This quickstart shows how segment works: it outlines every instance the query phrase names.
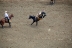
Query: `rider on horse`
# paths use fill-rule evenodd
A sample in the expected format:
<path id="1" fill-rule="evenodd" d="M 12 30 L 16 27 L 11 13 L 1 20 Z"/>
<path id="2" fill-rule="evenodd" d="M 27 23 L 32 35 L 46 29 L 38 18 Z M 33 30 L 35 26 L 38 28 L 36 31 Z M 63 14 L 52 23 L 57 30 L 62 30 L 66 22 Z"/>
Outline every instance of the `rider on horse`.
<path id="1" fill-rule="evenodd" d="M 9 22 L 9 16 L 7 11 L 5 11 L 5 20 Z"/>
<path id="2" fill-rule="evenodd" d="M 43 19 L 46 15 L 47 14 L 43 11 L 39 12 L 37 16 L 39 19 Z"/>
<path id="3" fill-rule="evenodd" d="M 42 11 L 38 13 L 37 16 L 40 20 L 41 19 L 43 18 L 42 13 Z"/>

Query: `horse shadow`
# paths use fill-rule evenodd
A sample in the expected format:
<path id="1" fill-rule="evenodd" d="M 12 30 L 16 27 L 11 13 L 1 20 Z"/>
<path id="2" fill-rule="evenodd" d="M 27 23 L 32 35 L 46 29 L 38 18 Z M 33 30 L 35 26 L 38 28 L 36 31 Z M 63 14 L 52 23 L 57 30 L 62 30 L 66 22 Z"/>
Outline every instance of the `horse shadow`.
<path id="1" fill-rule="evenodd" d="M 28 26 L 29 26 L 34 29 L 40 28 L 41 27 L 38 23 L 37 27 L 35 23 L 33 25 L 29 24 Z"/>
<path id="2" fill-rule="evenodd" d="M 3 28 L 12 28 L 8 26 L 2 26 L 4 27 L 2 28 L 0 25 L 0 28 L 4 29 Z"/>

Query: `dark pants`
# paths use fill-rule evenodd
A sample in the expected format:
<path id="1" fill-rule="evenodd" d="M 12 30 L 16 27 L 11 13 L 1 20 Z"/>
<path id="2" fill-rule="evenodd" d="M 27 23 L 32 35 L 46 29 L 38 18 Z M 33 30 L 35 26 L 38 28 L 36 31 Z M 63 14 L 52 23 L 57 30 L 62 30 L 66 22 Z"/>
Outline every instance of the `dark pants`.
<path id="1" fill-rule="evenodd" d="M 6 19 L 9 23 L 9 21 L 8 17 L 5 17 L 5 21 Z"/>

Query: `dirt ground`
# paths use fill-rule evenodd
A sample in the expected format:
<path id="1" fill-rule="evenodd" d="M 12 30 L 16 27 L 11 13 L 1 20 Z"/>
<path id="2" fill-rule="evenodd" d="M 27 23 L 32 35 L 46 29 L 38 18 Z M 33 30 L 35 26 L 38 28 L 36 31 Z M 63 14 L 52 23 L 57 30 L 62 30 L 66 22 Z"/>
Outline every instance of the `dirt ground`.
<path id="1" fill-rule="evenodd" d="M 11 24 L 12 22 L 12 26 L 10 29 L 7 23 L 5 25 L 4 23 L 4 28 L 2 29 L 0 24 L 0 48 L 72 48 L 72 6 L 71 4 L 67 4 L 57 3 L 53 5 L 49 5 L 48 3 L 44 2 L 36 2 L 32 1 L 34 2 L 30 1 L 31 2 L 25 1 L 27 2 L 0 2 L 0 18 L 1 20 L 4 16 L 4 12 L 6 9 L 9 13 L 9 14 L 13 13 L 14 17 L 13 19 L 12 17 Z M 37 15 L 38 13 L 39 12 L 43 10 L 45 10 L 45 11 L 47 15 L 46 17 L 38 22 L 38 26 L 36 26 L 35 22 L 33 25 L 29 25 L 32 23 L 32 19 L 28 19 L 29 17 L 29 15 Z"/>

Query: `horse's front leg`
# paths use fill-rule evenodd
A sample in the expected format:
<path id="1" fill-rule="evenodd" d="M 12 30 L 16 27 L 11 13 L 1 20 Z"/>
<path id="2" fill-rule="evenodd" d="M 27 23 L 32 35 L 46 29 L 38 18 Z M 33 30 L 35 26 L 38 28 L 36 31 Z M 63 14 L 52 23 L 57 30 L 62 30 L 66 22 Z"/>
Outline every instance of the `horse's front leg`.
<path id="1" fill-rule="evenodd" d="M 36 27 L 38 24 L 38 20 L 36 23 Z"/>
<path id="2" fill-rule="evenodd" d="M 2 27 L 3 29 L 3 24 Z"/>
<path id="3" fill-rule="evenodd" d="M 11 27 L 11 22 L 9 22 L 9 27 Z"/>
<path id="4" fill-rule="evenodd" d="M 30 24 L 32 25 L 34 22 L 34 21 Z"/>

